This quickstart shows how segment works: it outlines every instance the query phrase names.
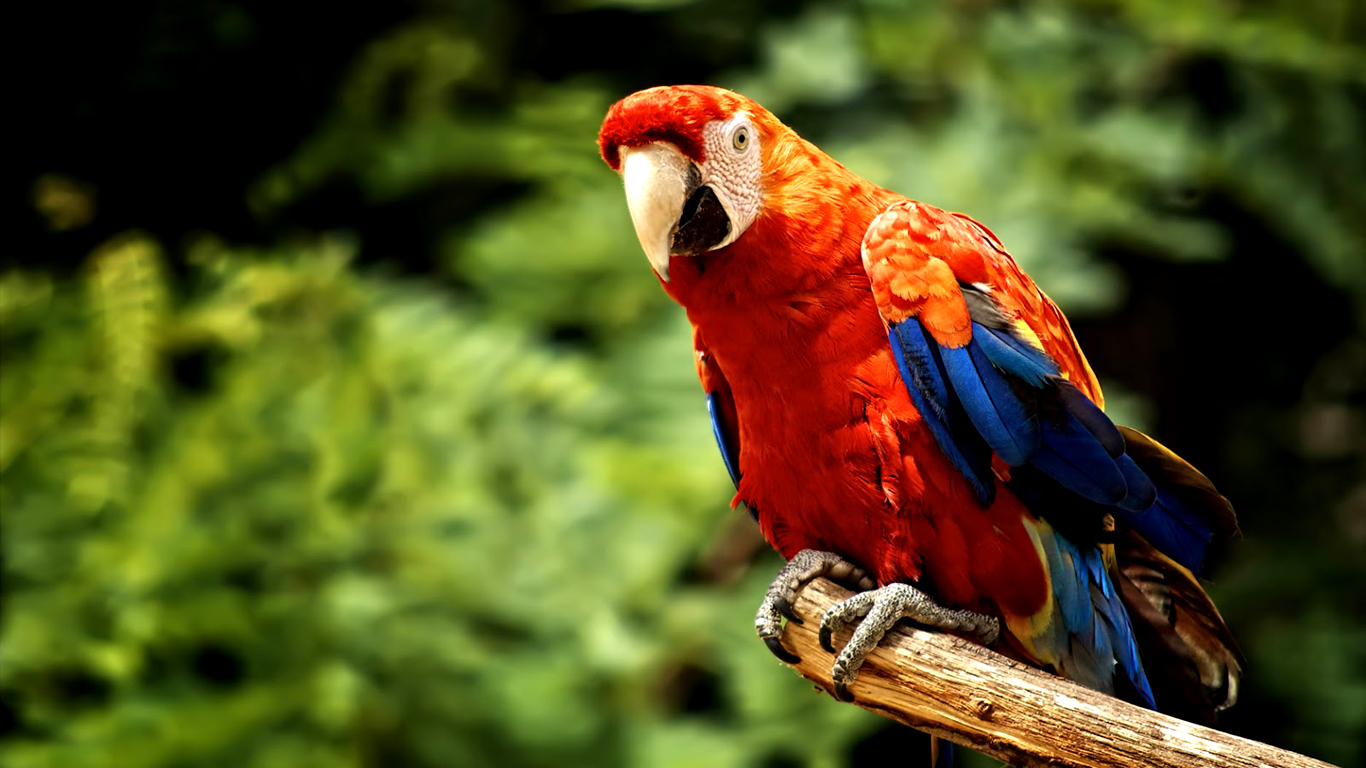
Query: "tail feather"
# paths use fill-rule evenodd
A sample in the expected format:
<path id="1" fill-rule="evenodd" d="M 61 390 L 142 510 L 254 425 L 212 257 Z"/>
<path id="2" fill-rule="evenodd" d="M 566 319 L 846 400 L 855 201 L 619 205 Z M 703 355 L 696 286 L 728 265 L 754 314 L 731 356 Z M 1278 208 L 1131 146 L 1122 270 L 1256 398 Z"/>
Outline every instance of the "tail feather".
<path id="1" fill-rule="evenodd" d="M 1091 686 L 1193 721 L 1212 724 L 1216 712 L 1235 703 L 1244 661 L 1224 621 L 1196 578 L 1213 548 L 1238 532 L 1232 507 L 1204 475 L 1156 441 L 1136 431 L 1120 427 L 1126 449 L 1120 457 L 1128 475 L 1152 480 L 1149 485 L 1128 480 L 1136 504 L 1099 504 L 1073 493 L 1035 467 L 1012 468 L 1009 487 L 1029 508 L 1046 514 L 1056 536 L 1040 524 L 1040 546 L 1050 573 L 1058 621 L 1044 623 L 1032 633 L 1021 626 L 1023 646 L 1037 658 L 1047 658 L 1049 648 L 1068 648 L 1061 658 L 1046 659 L 1063 674 Z M 1146 510 L 1140 502 L 1150 493 L 1154 501 Z"/>
<path id="2" fill-rule="evenodd" d="M 1048 578 L 1052 597 L 1035 616 L 1026 617 L 1005 616 L 1007 624 L 1030 658 L 1083 685 L 1150 707 L 1156 705 L 1126 607 L 1114 582 L 1118 574 L 1111 569 L 1108 547 L 1079 546 L 1042 520 L 1031 521 Z"/>
<path id="3" fill-rule="evenodd" d="M 1119 536 L 1115 549 L 1121 575 L 1119 580 L 1122 599 L 1130 616 L 1142 656 L 1149 670 L 1158 709 L 1194 722 L 1213 723 L 1215 713 L 1235 703 L 1245 662 L 1236 643 L 1215 606 L 1189 570 L 1157 550 L 1133 530 Z"/>
<path id="4" fill-rule="evenodd" d="M 1213 723 L 1215 713 L 1234 704 L 1245 661 L 1223 619 L 1197 579 L 1210 557 L 1211 551 L 1239 533 L 1232 506 L 1203 474 L 1153 438 L 1126 427 L 1119 427 L 1126 444 L 1126 452 L 1157 487 L 1157 502 L 1141 514 L 1116 508 L 1115 550 L 1122 598 L 1129 611 L 1143 659 L 1151 672 L 1158 709 L 1198 722 Z"/>

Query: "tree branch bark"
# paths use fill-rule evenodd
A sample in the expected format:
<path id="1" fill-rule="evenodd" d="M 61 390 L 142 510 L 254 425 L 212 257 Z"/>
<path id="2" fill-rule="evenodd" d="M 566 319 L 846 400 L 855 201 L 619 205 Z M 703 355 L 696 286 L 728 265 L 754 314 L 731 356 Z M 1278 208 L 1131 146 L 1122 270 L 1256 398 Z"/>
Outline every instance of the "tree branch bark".
<path id="1" fill-rule="evenodd" d="M 1103 768 L 1301 768 L 1329 766 L 1321 761 L 1147 710 L 1007 659 L 997 653 L 954 636 L 899 626 L 870 654 L 851 690 L 859 706 L 923 731 L 1020 767 L 1065 765 Z M 825 579 L 817 579 L 800 592 L 794 608 L 805 624 L 788 623 L 782 641 L 802 659 L 794 668 L 827 692 L 832 690 L 830 671 L 833 658 L 819 646 L 817 634 L 823 611 L 852 593 Z M 847 629 L 835 637 L 837 649 L 849 638 Z"/>

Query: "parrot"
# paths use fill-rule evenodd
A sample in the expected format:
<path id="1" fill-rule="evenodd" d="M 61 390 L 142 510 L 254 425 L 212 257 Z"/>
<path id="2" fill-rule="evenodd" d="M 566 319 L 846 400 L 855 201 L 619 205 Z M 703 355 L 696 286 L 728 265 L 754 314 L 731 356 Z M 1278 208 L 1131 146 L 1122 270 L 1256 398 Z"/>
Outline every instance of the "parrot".
<path id="1" fill-rule="evenodd" d="M 1235 702 L 1245 662 L 1229 629 L 1199 581 L 1212 550 L 1239 534 L 1234 510 L 1207 477 L 1154 438 L 1109 420 L 1100 385 L 1062 312 L 1019 267 L 992 230 L 970 218 L 886 190 L 856 175 L 747 97 L 712 85 L 649 87 L 611 105 L 597 137 L 601 158 L 621 177 L 632 227 L 660 285 L 691 321 L 695 361 L 716 442 L 736 490 L 732 505 L 747 508 L 768 543 L 786 560 L 760 604 L 754 626 L 771 651 L 786 663 L 800 660 L 781 643 L 783 621 L 800 621 L 791 608 L 799 590 L 819 576 L 858 588 L 821 617 L 820 644 L 834 655 L 833 633 L 857 624 L 831 665 L 833 693 L 853 701 L 860 664 L 901 619 L 975 639 L 1007 656 L 1133 703 L 1204 724 Z"/>

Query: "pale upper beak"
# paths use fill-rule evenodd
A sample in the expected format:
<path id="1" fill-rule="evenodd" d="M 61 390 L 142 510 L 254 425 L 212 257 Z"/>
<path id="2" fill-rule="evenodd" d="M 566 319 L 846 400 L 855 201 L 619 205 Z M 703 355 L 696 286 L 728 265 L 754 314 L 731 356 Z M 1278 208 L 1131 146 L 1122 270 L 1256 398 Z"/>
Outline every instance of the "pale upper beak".
<path id="1" fill-rule="evenodd" d="M 686 201 L 700 183 L 699 171 L 675 146 L 664 142 L 656 142 L 644 146 L 620 148 L 621 167 L 628 207 L 638 239 L 653 269 L 665 283 L 669 280 L 669 265 L 674 238 Z"/>

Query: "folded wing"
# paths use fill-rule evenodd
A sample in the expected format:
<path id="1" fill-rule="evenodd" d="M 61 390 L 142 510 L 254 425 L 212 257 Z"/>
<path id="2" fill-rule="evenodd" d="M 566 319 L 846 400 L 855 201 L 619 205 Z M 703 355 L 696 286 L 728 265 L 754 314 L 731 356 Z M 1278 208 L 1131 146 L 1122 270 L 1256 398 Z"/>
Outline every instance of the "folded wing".
<path id="1" fill-rule="evenodd" d="M 1185 634 L 1137 632 L 1172 647 L 1184 643 L 1176 658 L 1194 657 L 1194 638 L 1227 650 L 1232 640 L 1192 574 L 1199 574 L 1211 544 L 1237 531 L 1231 508 L 1203 475 L 1146 435 L 1114 425 L 1102 410 L 1099 387 L 1059 310 L 1027 278 L 987 229 L 964 217 L 907 200 L 893 205 L 872 223 L 864 240 L 863 259 L 903 382 L 935 441 L 984 506 L 992 504 L 1002 483 L 1041 519 L 1035 529 L 1053 592 L 1049 605 L 1020 640 L 1028 652 L 1093 687 L 1120 692 L 1151 707 L 1154 701 L 1131 622 L 1137 590 L 1123 568 L 1126 557 L 1160 557 L 1168 575 L 1166 600 L 1186 599 Z M 1222 666 L 1195 676 L 1209 688 L 1222 671 L 1238 667 L 1236 651 L 1219 656 Z M 1109 543 L 1119 535 L 1140 543 L 1114 550 Z M 1153 616 L 1166 623 L 1169 615 L 1153 611 Z M 1204 599 L 1193 603 L 1192 589 Z"/>

